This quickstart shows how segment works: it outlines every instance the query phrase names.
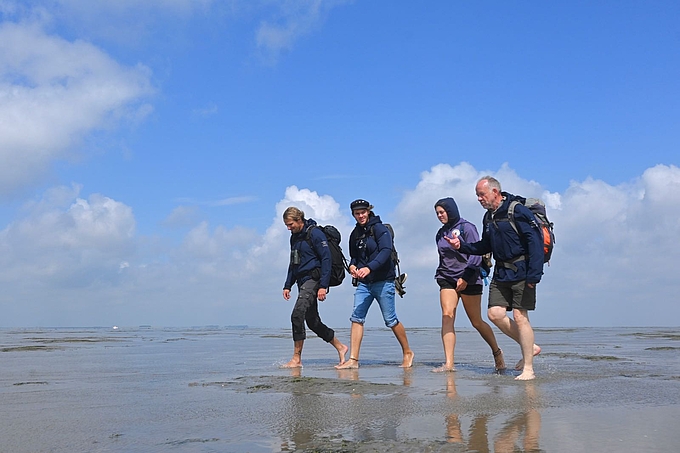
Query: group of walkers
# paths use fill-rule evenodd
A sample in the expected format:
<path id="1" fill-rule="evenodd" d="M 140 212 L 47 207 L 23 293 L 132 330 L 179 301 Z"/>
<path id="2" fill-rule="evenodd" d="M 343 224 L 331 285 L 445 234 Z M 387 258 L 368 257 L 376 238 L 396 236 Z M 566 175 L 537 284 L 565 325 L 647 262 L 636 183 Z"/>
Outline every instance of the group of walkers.
<path id="1" fill-rule="evenodd" d="M 540 282 L 543 271 L 543 236 L 530 210 L 521 204 L 508 212 L 513 195 L 503 192 L 497 179 L 485 175 L 476 184 L 477 199 L 487 211 L 481 238 L 474 224 L 461 217 L 455 200 L 449 197 L 438 200 L 434 206 L 437 217 L 443 225 L 435 236 L 440 260 L 434 277 L 439 286 L 442 315 L 441 332 L 445 362 L 433 372 L 454 372 L 454 353 L 456 338 L 454 324 L 459 299 L 471 323 L 490 347 L 497 372 L 506 369 L 504 357 L 491 327 L 482 319 L 481 298 L 483 290 L 482 269 L 487 270 L 481 257 L 490 254 L 496 262 L 489 289 L 488 319 L 504 333 L 520 345 L 522 358 L 515 367 L 520 373 L 515 380 L 534 380 L 533 359 L 542 350 L 534 342 L 534 333 L 527 314 L 536 307 L 536 284 Z M 324 301 L 330 284 L 331 256 L 326 237 L 313 219 L 305 219 L 303 211 L 291 206 L 283 214 L 284 223 L 291 232 L 291 257 L 283 293 L 284 299 L 289 300 L 292 286 L 297 283 L 298 295 L 291 316 L 294 345 L 293 358 L 283 366 L 293 368 L 302 366 L 301 356 L 306 335 L 305 324 L 322 339 L 336 348 L 339 358 L 337 369 L 353 369 L 359 367 L 360 348 L 364 332 L 364 325 L 368 310 L 374 301 L 378 301 L 386 327 L 391 328 L 402 349 L 403 358 L 400 367 L 408 368 L 413 365 L 414 354 L 409 345 L 405 328 L 397 317 L 395 305 L 395 264 L 392 257 L 393 239 L 388 229 L 373 211 L 374 207 L 365 199 L 357 199 L 349 205 L 356 223 L 349 239 L 349 270 L 355 287 L 349 347 L 338 340 L 334 331 L 322 322 L 318 310 L 318 301 Z"/>

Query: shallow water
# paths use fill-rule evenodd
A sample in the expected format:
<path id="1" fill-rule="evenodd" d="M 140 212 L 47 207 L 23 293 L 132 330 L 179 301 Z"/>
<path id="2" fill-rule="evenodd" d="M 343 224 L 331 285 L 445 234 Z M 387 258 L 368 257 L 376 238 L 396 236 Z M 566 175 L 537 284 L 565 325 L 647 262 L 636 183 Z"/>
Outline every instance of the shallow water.
<path id="1" fill-rule="evenodd" d="M 414 368 L 406 371 L 397 366 L 401 361 L 399 346 L 388 329 L 367 328 L 362 348 L 360 370 L 335 371 L 336 351 L 316 337 L 305 342 L 303 370 L 280 369 L 293 352 L 289 330 L 215 328 L 171 329 L 60 329 L 0 330 L 0 402 L 0 452 L 199 452 L 370 451 L 374 452 L 431 451 L 661 452 L 676 451 L 680 438 L 677 421 L 680 415 L 680 329 L 536 329 L 536 340 L 544 350 L 535 360 L 536 381 L 514 382 L 517 372 L 494 374 L 491 352 L 475 330 L 458 331 L 455 373 L 430 373 L 443 359 L 438 328 L 409 329 L 409 340 L 416 355 Z M 519 347 L 497 333 L 509 366 L 519 359 Z M 342 342 L 348 342 L 348 328 L 336 331 Z"/>

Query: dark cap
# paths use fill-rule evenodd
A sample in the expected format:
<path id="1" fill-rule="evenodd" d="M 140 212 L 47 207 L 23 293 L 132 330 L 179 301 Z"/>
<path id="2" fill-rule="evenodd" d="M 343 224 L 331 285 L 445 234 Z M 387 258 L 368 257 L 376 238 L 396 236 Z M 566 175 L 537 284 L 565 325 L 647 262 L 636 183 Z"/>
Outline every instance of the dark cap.
<path id="1" fill-rule="evenodd" d="M 363 199 L 358 199 L 353 201 L 350 205 L 351 210 L 353 211 L 359 209 L 370 209 L 371 207 L 370 203 L 367 201 Z"/>

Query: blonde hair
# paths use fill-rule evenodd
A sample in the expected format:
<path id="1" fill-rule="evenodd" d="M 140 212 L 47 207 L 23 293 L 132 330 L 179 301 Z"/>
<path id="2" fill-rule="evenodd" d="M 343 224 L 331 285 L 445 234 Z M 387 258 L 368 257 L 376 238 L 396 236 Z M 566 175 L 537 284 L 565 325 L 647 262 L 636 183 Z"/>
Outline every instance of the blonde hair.
<path id="1" fill-rule="evenodd" d="M 304 216 L 304 212 L 296 207 L 289 207 L 284 211 L 283 216 L 283 220 L 289 219 L 297 222 L 298 221 L 303 221 L 305 220 Z"/>

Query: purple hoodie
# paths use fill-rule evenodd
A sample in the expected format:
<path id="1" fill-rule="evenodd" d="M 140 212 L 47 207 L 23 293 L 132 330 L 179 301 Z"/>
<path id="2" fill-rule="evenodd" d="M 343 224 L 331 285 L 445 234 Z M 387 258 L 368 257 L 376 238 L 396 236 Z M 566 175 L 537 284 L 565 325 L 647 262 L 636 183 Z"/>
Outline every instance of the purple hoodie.
<path id="1" fill-rule="evenodd" d="M 464 219 L 460 218 L 458 208 L 453 198 L 448 197 L 438 200 L 434 207 L 440 206 L 447 212 L 448 222 L 441 227 L 437 233 L 435 239 L 437 244 L 439 256 L 439 263 L 435 275 L 435 279 L 445 279 L 455 282 L 458 278 L 462 278 L 469 284 L 482 284 L 479 269 L 481 262 L 481 256 L 467 255 L 455 250 L 443 237 L 453 237 L 452 231 L 457 228 L 461 234 L 461 240 L 468 242 L 479 242 L 479 235 L 475 225 Z"/>

